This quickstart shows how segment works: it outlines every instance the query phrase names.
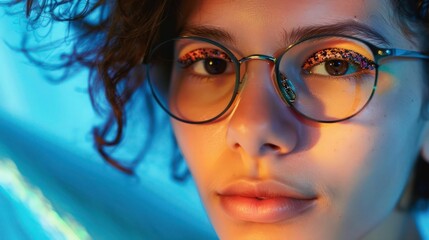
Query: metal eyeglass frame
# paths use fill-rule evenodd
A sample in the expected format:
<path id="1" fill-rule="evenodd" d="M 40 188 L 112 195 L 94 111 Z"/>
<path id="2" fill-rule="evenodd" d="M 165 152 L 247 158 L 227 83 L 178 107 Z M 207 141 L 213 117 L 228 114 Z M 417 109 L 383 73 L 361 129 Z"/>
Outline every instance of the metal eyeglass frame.
<path id="1" fill-rule="evenodd" d="M 317 35 L 303 39 L 302 39 L 288 46 L 277 58 L 272 56 L 261 54 L 252 54 L 239 59 L 227 48 L 215 41 L 207 38 L 195 36 L 183 36 L 167 40 L 157 45 L 149 52 L 147 60 L 145 62 L 147 70 L 146 72 L 152 94 L 161 108 L 173 118 L 182 122 L 193 124 L 202 124 L 214 121 L 222 116 L 228 111 L 235 101 L 240 89 L 240 85 L 242 82 L 240 71 L 240 67 L 242 63 L 252 60 L 257 60 L 270 61 L 274 63 L 275 80 L 277 83 L 277 88 L 281 94 L 281 97 L 286 104 L 293 109 L 293 111 L 306 118 L 316 122 L 325 123 L 333 123 L 343 121 L 351 118 L 358 114 L 368 105 L 374 94 L 377 85 L 379 62 L 383 59 L 390 57 L 412 58 L 423 59 L 429 59 L 429 54 L 408 50 L 392 48 L 380 48 L 369 42 L 352 36 L 338 35 Z M 348 39 L 362 43 L 368 47 L 374 56 L 375 65 L 374 66 L 376 72 L 374 84 L 370 97 L 360 110 L 348 117 L 335 120 L 319 120 L 316 118 L 308 116 L 294 107 L 293 102 L 296 95 L 293 87 L 288 80 L 283 77 L 279 70 L 279 64 L 285 53 L 295 46 L 307 41 L 328 37 L 334 37 Z M 223 51 L 230 57 L 235 69 L 235 73 L 236 77 L 233 95 L 231 99 L 223 111 L 217 115 L 207 120 L 201 121 L 192 121 L 180 118 L 171 113 L 166 106 L 164 106 L 155 91 L 150 79 L 150 63 L 152 56 L 156 50 L 165 44 L 172 41 L 180 40 L 182 39 L 186 39 L 206 42 L 219 48 Z"/>

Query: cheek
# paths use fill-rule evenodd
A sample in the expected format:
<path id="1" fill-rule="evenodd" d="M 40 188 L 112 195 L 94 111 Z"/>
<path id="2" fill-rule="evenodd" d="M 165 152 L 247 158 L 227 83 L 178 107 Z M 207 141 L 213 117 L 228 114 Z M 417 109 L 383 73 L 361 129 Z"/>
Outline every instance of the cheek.
<path id="1" fill-rule="evenodd" d="M 311 150 L 314 161 L 311 161 L 313 170 L 318 172 L 314 181 L 322 184 L 326 184 L 326 188 L 339 198 L 353 199 L 350 195 L 363 195 L 360 197 L 378 198 L 377 191 L 389 192 L 389 190 L 396 191 L 400 190 L 405 182 L 418 150 L 415 139 L 406 138 L 406 132 L 400 128 L 386 126 L 383 129 L 358 126 L 348 127 L 336 128 L 336 133 L 330 132 L 325 136 L 321 133 L 324 143 L 320 143 Z M 417 128 L 405 128 L 412 132 L 417 134 Z M 387 198 L 390 198 L 389 194 L 386 194 Z M 367 195 L 363 193 L 374 193 Z"/>
<path id="2" fill-rule="evenodd" d="M 209 185 L 209 180 L 215 178 L 214 173 L 220 174 L 223 172 L 216 169 L 223 165 L 219 161 L 219 159 L 223 159 L 222 156 L 226 149 L 226 124 L 221 123 L 219 124 L 212 124 L 194 125 L 182 123 L 174 120 L 172 122 L 174 130 L 179 146 L 196 182 L 199 187 L 200 191 L 205 191 L 205 187 L 200 187 Z"/>
<path id="3" fill-rule="evenodd" d="M 379 86 L 374 97 L 368 106 L 357 116 L 349 121 L 333 125 L 327 125 L 320 128 L 320 139 L 310 151 L 316 160 L 311 162 L 314 166 L 315 176 L 314 181 L 319 181 L 321 189 L 325 190 L 327 197 L 327 208 L 341 218 L 344 225 L 363 227 L 361 219 L 366 219 L 368 226 L 374 225 L 390 212 L 401 195 L 421 145 L 420 133 L 423 127 L 423 122 L 421 117 L 422 91 L 423 86 L 420 77 L 407 74 L 393 74 L 393 69 L 391 73 L 385 71 L 380 74 Z M 402 69 L 406 66 L 400 67 L 392 64 L 392 68 Z"/>

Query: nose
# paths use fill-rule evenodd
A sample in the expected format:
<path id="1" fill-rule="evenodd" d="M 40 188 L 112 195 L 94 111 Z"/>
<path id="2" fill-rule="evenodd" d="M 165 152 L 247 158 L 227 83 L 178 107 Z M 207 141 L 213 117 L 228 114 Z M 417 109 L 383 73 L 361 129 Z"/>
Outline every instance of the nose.
<path id="1" fill-rule="evenodd" d="M 291 110 L 283 101 L 278 94 L 272 80 L 272 74 L 273 63 L 268 61 L 259 61 L 255 60 L 247 63 L 247 70 L 244 77 L 243 88 L 240 93 L 238 102 L 230 116 L 227 135 L 227 142 L 230 148 L 234 150 L 238 150 L 241 154 L 245 154 L 252 159 L 259 159 L 268 156 L 276 156 L 286 154 L 292 151 L 297 146 L 298 140 L 298 121 L 291 112 Z"/>

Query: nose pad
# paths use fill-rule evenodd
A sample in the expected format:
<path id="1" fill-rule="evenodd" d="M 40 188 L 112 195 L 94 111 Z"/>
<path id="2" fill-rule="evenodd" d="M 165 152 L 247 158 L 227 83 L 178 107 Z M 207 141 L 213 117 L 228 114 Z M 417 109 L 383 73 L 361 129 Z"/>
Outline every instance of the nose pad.
<path id="1" fill-rule="evenodd" d="M 293 116 L 290 109 L 281 98 L 273 83 L 271 71 L 272 65 L 259 61 L 254 61 L 247 64 L 247 71 L 244 77 L 243 85 L 236 105 L 228 121 L 227 141 L 230 148 L 235 150 L 240 149 L 239 153 L 249 155 L 254 159 L 269 155 L 278 155 L 285 154 L 293 150 L 297 144 L 298 138 L 297 120 Z M 294 94 L 291 82 L 289 86 L 291 93 L 289 94 Z"/>
<path id="2" fill-rule="evenodd" d="M 280 90 L 284 98 L 285 98 L 288 103 L 294 103 L 296 99 L 296 89 L 292 82 L 282 73 L 280 73 L 280 77 L 281 79 L 280 81 L 281 85 Z"/>

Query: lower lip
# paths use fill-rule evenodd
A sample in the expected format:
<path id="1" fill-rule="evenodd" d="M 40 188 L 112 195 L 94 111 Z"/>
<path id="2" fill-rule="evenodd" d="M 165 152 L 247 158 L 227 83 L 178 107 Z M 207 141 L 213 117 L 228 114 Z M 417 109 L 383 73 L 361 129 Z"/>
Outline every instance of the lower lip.
<path id="1" fill-rule="evenodd" d="M 284 197 L 278 197 L 265 199 L 261 200 L 256 198 L 239 196 L 228 196 L 220 195 L 220 199 L 221 205 L 227 214 L 233 218 L 245 221 L 263 223 L 272 223 L 286 220 L 297 217 L 305 213 L 315 205 L 315 199 L 296 199 Z"/>

